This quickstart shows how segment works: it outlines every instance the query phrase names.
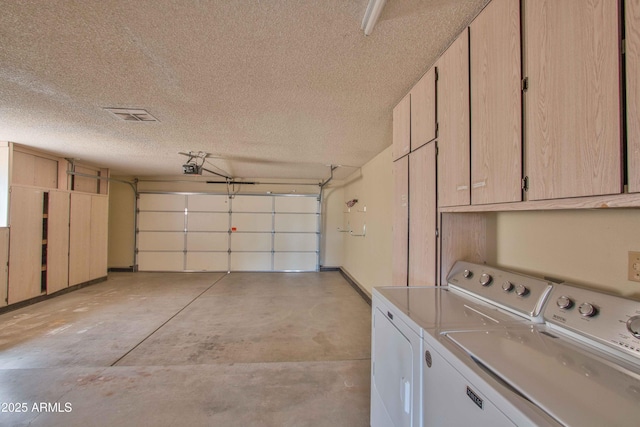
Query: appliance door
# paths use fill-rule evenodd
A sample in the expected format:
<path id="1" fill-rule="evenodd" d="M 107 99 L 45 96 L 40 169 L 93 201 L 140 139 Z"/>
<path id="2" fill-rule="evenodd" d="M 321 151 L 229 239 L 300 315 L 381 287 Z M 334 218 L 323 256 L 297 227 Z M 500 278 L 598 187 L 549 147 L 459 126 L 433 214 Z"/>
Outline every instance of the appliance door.
<path id="1" fill-rule="evenodd" d="M 516 425 L 491 402 L 482 390 L 482 385 L 473 383 L 448 362 L 447 358 L 440 354 L 425 340 L 424 345 L 425 357 L 423 371 L 423 417 L 425 426 L 459 426 L 492 427 L 512 426 Z"/>
<path id="2" fill-rule="evenodd" d="M 374 307 L 373 314 L 373 328 L 372 341 L 371 418 L 370 423 L 371 427 L 390 427 L 413 426 L 412 421 L 413 406 L 412 401 L 413 394 L 418 390 L 413 390 L 414 360 L 414 345 L 411 341 L 378 307 Z"/>
<path id="3" fill-rule="evenodd" d="M 563 425 L 587 427 L 638 425 L 640 418 L 640 369 L 567 337 L 559 335 L 554 331 L 546 328 L 533 328 L 528 330 L 520 329 L 478 332 L 451 332 L 446 336 L 473 358 L 477 364 L 508 385 Z"/>

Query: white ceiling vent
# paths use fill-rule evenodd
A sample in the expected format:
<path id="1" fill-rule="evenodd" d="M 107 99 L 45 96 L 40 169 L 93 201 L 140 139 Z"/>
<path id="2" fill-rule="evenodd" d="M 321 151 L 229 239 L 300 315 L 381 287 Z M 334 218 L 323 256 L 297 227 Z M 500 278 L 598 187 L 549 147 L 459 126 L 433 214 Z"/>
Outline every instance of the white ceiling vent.
<path id="1" fill-rule="evenodd" d="M 120 120 L 126 121 L 145 122 L 158 122 L 158 120 L 148 112 L 143 109 L 112 108 L 103 108 L 107 111 Z"/>

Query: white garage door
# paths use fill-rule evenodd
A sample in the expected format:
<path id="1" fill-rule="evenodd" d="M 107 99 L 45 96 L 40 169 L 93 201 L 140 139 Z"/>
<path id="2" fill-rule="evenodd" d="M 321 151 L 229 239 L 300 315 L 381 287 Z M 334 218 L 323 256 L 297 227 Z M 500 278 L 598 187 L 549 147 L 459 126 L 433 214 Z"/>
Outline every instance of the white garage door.
<path id="1" fill-rule="evenodd" d="M 140 196 L 138 207 L 137 263 L 139 271 L 318 271 L 319 226 L 319 205 L 317 195 L 237 195 L 231 198 L 226 195 L 202 194 L 170 194 L 144 193 Z"/>

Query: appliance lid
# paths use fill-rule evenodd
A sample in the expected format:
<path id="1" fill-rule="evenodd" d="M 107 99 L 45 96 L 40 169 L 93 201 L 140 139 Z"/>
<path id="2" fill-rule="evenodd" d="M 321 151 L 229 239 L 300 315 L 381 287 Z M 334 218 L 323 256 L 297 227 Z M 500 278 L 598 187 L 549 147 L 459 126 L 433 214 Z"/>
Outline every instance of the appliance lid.
<path id="1" fill-rule="evenodd" d="M 444 341 L 450 340 L 468 353 L 472 359 L 492 375 L 508 385 L 564 425 L 588 426 L 612 426 L 635 425 L 640 418 L 640 367 L 609 358 L 603 353 L 593 351 L 583 344 L 556 336 L 549 328 L 513 328 L 505 330 L 462 332 L 452 332 L 445 335 Z"/>
<path id="2" fill-rule="evenodd" d="M 374 288 L 374 294 L 380 295 L 392 304 L 406 316 L 420 327 L 424 329 L 438 331 L 502 327 L 508 325 L 529 323 L 527 319 L 521 317 L 505 311 L 495 306 L 464 294 L 449 291 L 448 287 L 386 287 Z"/>

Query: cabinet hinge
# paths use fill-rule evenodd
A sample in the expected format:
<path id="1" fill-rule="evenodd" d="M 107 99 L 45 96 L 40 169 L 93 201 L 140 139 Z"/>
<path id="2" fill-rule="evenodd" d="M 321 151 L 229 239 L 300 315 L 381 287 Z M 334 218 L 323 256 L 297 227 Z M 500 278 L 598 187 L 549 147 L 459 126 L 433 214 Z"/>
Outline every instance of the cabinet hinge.
<path id="1" fill-rule="evenodd" d="M 436 227 L 435 234 L 436 238 L 439 237 L 439 231 Z"/>
<path id="2" fill-rule="evenodd" d="M 521 181 L 521 189 L 524 191 L 528 191 L 529 185 L 528 180 L 528 176 L 525 176 Z"/>
<path id="3" fill-rule="evenodd" d="M 626 39 L 622 39 L 621 44 L 621 54 L 624 55 L 625 55 L 626 51 Z"/>
<path id="4" fill-rule="evenodd" d="M 438 136 L 439 128 L 439 123 L 437 122 L 435 127 L 435 131 L 436 137 Z"/>
<path id="5" fill-rule="evenodd" d="M 439 149 L 437 145 L 436 144 L 435 151 L 435 152 L 436 157 L 439 153 Z"/>
<path id="6" fill-rule="evenodd" d="M 525 77 L 521 82 L 521 89 L 524 93 L 525 92 L 528 90 L 528 77 Z"/>
<path id="7" fill-rule="evenodd" d="M 435 71 L 435 81 L 437 82 L 439 78 L 438 68 L 436 67 L 434 71 Z"/>

